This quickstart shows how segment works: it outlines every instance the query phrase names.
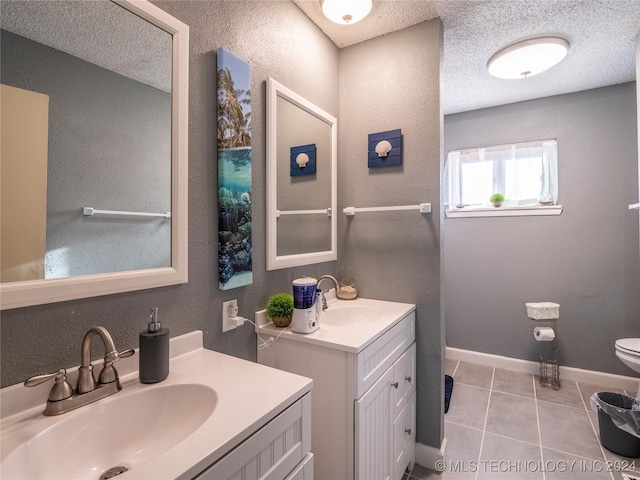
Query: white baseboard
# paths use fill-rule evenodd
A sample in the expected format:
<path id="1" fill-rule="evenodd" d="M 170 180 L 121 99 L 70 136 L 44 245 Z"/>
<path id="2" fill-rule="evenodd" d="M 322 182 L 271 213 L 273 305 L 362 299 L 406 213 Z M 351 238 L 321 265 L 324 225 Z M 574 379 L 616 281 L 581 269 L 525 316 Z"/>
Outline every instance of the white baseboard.
<path id="1" fill-rule="evenodd" d="M 416 463 L 426 468 L 437 471 L 442 471 L 442 468 L 438 468 L 439 466 L 444 465 L 444 457 L 447 441 L 446 437 L 444 437 L 440 448 L 431 447 L 418 442 L 416 442 Z"/>
<path id="2" fill-rule="evenodd" d="M 539 363 L 520 359 L 450 347 L 446 347 L 445 359 L 452 360 L 466 361 L 482 365 L 530 374 L 539 374 Z M 587 370 L 571 367 L 566 367 L 560 366 L 560 376 L 561 380 L 575 381 L 577 382 L 624 390 L 628 392 L 635 393 L 638 389 L 640 378 Z"/>

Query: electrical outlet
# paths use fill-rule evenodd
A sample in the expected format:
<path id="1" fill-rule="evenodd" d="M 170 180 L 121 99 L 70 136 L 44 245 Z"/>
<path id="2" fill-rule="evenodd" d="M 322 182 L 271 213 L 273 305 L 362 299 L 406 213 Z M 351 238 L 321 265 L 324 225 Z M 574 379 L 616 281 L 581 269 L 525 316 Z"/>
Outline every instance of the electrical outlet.
<path id="1" fill-rule="evenodd" d="M 237 303 L 237 299 L 223 302 L 222 311 L 222 331 L 223 333 L 238 327 L 235 324 L 229 321 L 229 317 L 237 315 L 238 304 Z M 231 315 L 232 308 L 235 312 L 235 314 Z"/>

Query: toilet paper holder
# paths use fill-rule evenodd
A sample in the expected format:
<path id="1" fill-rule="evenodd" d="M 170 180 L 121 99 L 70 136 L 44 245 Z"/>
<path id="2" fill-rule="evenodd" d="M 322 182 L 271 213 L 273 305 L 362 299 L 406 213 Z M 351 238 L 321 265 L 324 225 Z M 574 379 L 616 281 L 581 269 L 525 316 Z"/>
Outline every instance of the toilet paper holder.
<path id="1" fill-rule="evenodd" d="M 544 353 L 540 353 L 539 361 L 540 383 L 541 387 L 550 387 L 557 391 L 561 388 L 559 368 L 559 361 L 558 334 L 557 322 L 558 318 L 535 318 L 531 315 L 527 315 L 538 324 L 543 323 L 548 325 L 534 327 L 534 337 L 537 341 L 544 342 L 552 342 L 553 359 L 545 358 Z M 530 313 L 528 304 L 528 313 Z"/>

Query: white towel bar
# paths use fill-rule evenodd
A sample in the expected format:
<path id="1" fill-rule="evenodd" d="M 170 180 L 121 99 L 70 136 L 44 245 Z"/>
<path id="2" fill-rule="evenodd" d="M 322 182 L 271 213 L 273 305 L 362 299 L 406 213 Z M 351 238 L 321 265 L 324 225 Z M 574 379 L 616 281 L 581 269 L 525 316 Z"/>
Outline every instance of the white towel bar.
<path id="1" fill-rule="evenodd" d="M 291 210 L 287 211 L 283 210 L 276 210 L 276 217 L 278 218 L 282 215 L 290 215 L 313 214 L 325 214 L 330 217 L 331 215 L 331 207 L 326 209 L 306 210 Z"/>
<path id="2" fill-rule="evenodd" d="M 635 203 L 637 204 L 633 204 L 629 205 L 629 210 L 640 210 L 640 203 Z"/>
<path id="3" fill-rule="evenodd" d="M 422 213 L 431 213 L 431 203 L 421 203 L 423 204 L 415 205 L 392 206 L 380 207 L 362 207 L 358 208 L 352 207 L 346 207 L 343 209 L 343 213 L 348 216 L 354 216 L 358 212 L 366 212 L 389 211 L 414 210 L 418 210 Z"/>
<path id="4" fill-rule="evenodd" d="M 120 216 L 133 216 L 156 217 L 160 217 L 170 219 L 171 217 L 171 212 L 159 213 L 134 212 L 126 211 L 101 210 L 95 209 L 92 207 L 83 207 L 83 214 L 86 216 L 92 216 L 95 214 L 109 215 Z"/>

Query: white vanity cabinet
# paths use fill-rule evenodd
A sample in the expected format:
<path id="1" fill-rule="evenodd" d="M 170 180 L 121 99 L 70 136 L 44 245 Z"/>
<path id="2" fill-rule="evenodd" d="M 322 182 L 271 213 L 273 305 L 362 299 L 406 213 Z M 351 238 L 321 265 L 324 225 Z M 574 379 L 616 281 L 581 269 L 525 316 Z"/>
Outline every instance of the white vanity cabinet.
<path id="1" fill-rule="evenodd" d="M 364 480 L 400 480 L 406 469 L 412 467 L 415 460 L 415 411 L 416 407 L 415 384 L 416 357 L 415 340 L 415 307 L 408 305 L 403 315 L 391 322 L 359 348 L 351 346 L 343 348 L 338 339 L 337 329 L 322 326 L 312 337 L 299 334 L 283 334 L 269 348 L 258 349 L 258 363 L 306 376 L 313 379 L 312 426 L 312 449 L 314 453 L 314 473 L 316 480 L 353 479 Z M 272 329 L 257 330 L 261 338 L 266 339 L 265 334 L 276 337 Z"/>
<path id="2" fill-rule="evenodd" d="M 194 478 L 198 480 L 242 480 L 246 479 L 265 480 L 313 480 L 313 455 L 310 451 L 311 439 L 311 394 L 307 394 L 265 425 L 222 458 Z"/>

